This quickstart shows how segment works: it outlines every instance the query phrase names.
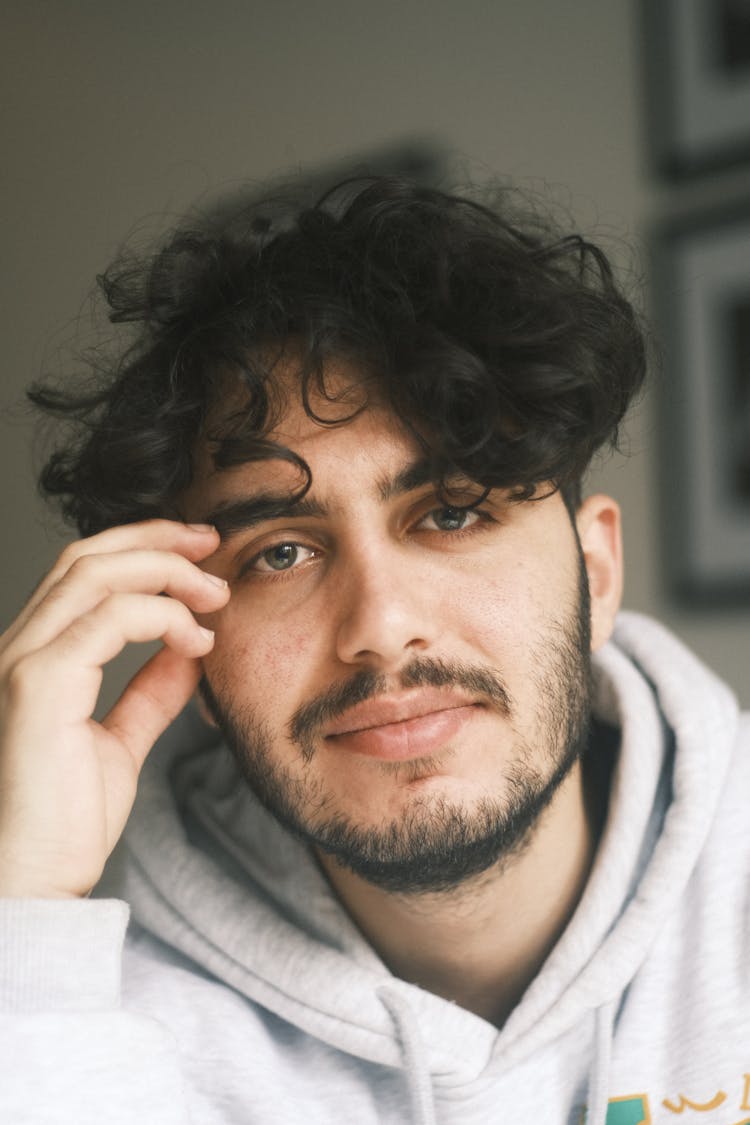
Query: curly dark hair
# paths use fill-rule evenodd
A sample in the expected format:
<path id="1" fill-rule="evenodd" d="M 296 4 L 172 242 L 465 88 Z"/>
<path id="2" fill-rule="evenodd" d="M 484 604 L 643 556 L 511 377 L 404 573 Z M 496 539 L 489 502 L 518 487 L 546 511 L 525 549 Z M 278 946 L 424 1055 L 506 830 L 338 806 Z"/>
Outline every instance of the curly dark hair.
<path id="1" fill-rule="evenodd" d="M 100 375 L 102 383 L 77 391 L 41 384 L 29 391 L 33 403 L 73 424 L 64 444 L 53 453 L 41 475 L 41 490 L 60 499 L 64 513 L 86 535 L 111 525 L 170 513 L 191 478 L 197 439 L 208 440 L 217 468 L 269 457 L 291 458 L 310 477 L 299 457 L 267 439 L 281 412 L 275 363 L 290 352 L 299 362 L 300 395 L 309 414 L 325 425 L 342 423 L 313 413 L 310 391 L 326 394 L 325 369 L 336 359 L 352 363 L 416 435 L 440 483 L 457 472 L 487 487 L 502 487 L 527 500 L 544 482 L 561 489 L 569 504 L 596 449 L 617 441 L 618 425 L 645 375 L 645 347 L 636 312 L 618 289 L 605 254 L 585 239 L 534 225 L 520 227 L 504 210 L 388 176 L 341 184 L 313 204 L 290 213 L 264 204 L 245 205 L 223 219 L 180 227 L 146 262 L 124 256 L 99 281 L 114 323 L 129 325 L 128 343 Z M 230 378 L 245 388 L 243 409 L 216 414 Z"/>

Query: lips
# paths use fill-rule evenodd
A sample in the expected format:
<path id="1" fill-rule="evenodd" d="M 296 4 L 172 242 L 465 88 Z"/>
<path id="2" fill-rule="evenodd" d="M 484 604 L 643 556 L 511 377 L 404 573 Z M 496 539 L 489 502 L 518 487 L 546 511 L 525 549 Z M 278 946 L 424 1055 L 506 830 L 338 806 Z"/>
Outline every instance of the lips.
<path id="1" fill-rule="evenodd" d="M 389 760 L 406 760 L 439 752 L 464 724 L 474 718 L 481 706 L 460 693 L 429 689 L 397 696 L 368 700 L 349 709 L 342 716 L 326 725 L 324 736 L 328 744 L 339 749 Z"/>

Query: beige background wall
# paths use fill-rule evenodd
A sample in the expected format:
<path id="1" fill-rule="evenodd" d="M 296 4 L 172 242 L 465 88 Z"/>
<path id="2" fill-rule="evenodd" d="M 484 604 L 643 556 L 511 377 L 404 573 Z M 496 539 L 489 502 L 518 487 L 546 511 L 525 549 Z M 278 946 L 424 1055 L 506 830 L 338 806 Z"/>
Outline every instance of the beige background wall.
<path id="1" fill-rule="evenodd" d="M 647 178 L 642 103 L 642 64 L 636 0 L 464 0 L 385 0 L 377 5 L 341 0 L 192 3 L 97 0 L 13 0 L 5 5 L 0 63 L 3 377 L 0 381 L 0 500 L 4 530 L 0 620 L 6 623 L 62 542 L 33 489 L 28 419 L 13 406 L 42 367 L 59 367 L 58 350 L 83 312 L 93 276 L 102 269 L 123 237 L 146 218 L 151 229 L 165 224 L 186 205 L 227 185 L 287 169 L 311 166 L 411 138 L 429 137 L 450 147 L 471 174 L 509 176 L 535 192 L 548 188 L 584 228 L 601 236 L 624 264 L 633 265 L 625 244 L 641 239 L 649 221 L 706 188 L 686 188 L 678 201 Z M 644 401 L 630 425 L 631 460 L 612 459 L 593 478 L 621 500 L 626 521 L 627 605 L 665 618 L 750 701 L 750 608 L 708 613 L 678 610 L 666 601 L 660 576 L 658 515 L 655 506 L 658 434 L 650 400 Z"/>

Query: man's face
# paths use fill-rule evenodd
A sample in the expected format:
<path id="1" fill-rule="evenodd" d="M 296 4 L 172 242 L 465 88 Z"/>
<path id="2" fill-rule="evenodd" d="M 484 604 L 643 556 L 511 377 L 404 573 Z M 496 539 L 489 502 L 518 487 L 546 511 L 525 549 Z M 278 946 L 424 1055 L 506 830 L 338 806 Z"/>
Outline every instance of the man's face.
<path id="1" fill-rule="evenodd" d="M 216 631 L 215 649 L 204 661 L 206 698 L 253 789 L 281 821 L 370 881 L 398 891 L 447 889 L 516 850 L 575 762 L 585 739 L 588 717 L 589 619 L 587 591 L 576 534 L 560 494 L 518 504 L 496 490 L 474 508 L 483 490 L 467 481 L 452 481 L 449 508 L 421 469 L 422 456 L 416 442 L 388 410 L 374 405 L 342 427 L 323 427 L 293 404 L 271 438 L 299 453 L 312 470 L 312 485 L 302 505 L 288 504 L 301 479 L 293 464 L 279 460 L 251 463 L 219 473 L 200 468 L 184 502 L 187 518 L 213 521 L 222 533 L 222 545 L 207 567 L 231 583 L 231 602 L 208 622 Z"/>

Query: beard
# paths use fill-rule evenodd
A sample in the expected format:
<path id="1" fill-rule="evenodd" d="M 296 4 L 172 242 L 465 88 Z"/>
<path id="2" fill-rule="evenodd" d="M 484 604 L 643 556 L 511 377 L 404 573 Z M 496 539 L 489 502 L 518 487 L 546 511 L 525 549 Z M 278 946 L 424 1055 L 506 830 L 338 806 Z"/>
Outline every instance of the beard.
<path id="1" fill-rule="evenodd" d="M 525 849 L 541 816 L 587 746 L 590 726 L 590 608 L 587 575 L 581 558 L 577 601 L 567 619 L 550 623 L 548 634 L 531 650 L 536 704 L 533 746 L 519 738 L 514 745 L 514 762 L 498 780 L 498 796 L 489 795 L 468 806 L 445 797 L 415 796 L 403 815 L 374 827 L 361 826 L 335 809 L 333 795 L 325 791 L 322 780 L 311 772 L 322 726 L 345 712 L 349 707 L 398 687 L 432 686 L 463 689 L 514 726 L 515 706 L 497 671 L 483 667 L 422 657 L 410 662 L 394 680 L 365 669 L 297 709 L 286 731 L 299 752 L 300 771 L 293 773 L 276 759 L 274 734 L 254 707 L 239 708 L 204 677 L 200 690 L 246 781 L 260 802 L 292 833 L 369 882 L 392 893 L 407 894 L 449 892 L 489 870 L 505 864 Z M 415 761 L 377 763 L 385 781 L 409 782 L 439 771 L 439 756 Z"/>

